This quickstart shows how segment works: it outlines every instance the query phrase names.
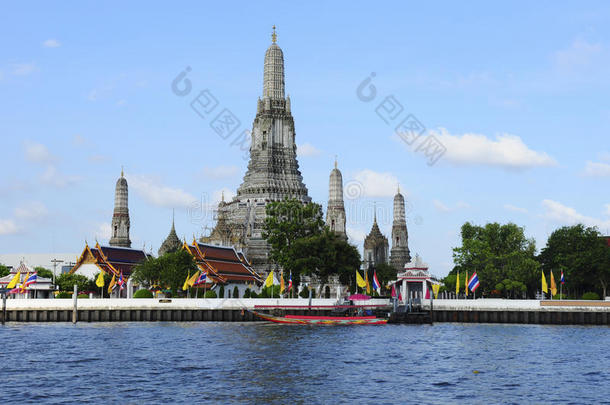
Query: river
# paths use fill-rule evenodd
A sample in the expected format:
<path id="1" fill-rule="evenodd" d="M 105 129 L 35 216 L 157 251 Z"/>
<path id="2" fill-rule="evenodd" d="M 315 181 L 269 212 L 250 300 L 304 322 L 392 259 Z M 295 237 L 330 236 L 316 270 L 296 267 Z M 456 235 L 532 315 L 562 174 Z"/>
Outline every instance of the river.
<path id="1" fill-rule="evenodd" d="M 479 403 L 610 403 L 610 327 L 438 323 L 433 325 L 333 326 L 297 326 L 260 323 L 169 323 L 134 323 L 56 324 L 8 323 L 0 329 L 1 352 L 0 399 L 2 403 L 26 402 L 47 403 L 83 402 L 104 403 L 174 403 L 178 402 L 253 403 Z"/>

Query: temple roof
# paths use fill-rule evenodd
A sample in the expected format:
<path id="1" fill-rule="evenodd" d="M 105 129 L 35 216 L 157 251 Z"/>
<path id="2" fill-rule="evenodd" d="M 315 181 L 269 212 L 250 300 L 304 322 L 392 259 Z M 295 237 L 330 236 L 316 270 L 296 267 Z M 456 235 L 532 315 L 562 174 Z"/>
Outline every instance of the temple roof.
<path id="1" fill-rule="evenodd" d="M 370 232 L 366 237 L 364 241 L 364 248 L 373 248 L 381 244 L 388 246 L 388 240 L 381 232 L 379 228 L 376 219 L 375 215 L 374 222 L 372 228 Z"/>
<path id="2" fill-rule="evenodd" d="M 182 243 L 178 237 L 176 233 L 175 228 L 174 221 L 172 221 L 172 226 L 169 234 L 165 240 L 162 244 L 158 251 L 158 256 L 161 256 L 167 253 L 174 252 L 180 249 Z"/>
<path id="3" fill-rule="evenodd" d="M 194 241 L 192 245 L 184 244 L 183 247 L 194 257 L 197 264 L 200 269 L 208 273 L 208 278 L 217 283 L 223 284 L 232 282 L 253 283 L 262 283 L 262 278 L 252 268 L 242 252 L 238 252 L 232 247 L 212 245 Z"/>
<path id="4" fill-rule="evenodd" d="M 144 261 L 150 256 L 144 250 L 111 246 L 101 246 L 98 243 L 94 248 L 90 248 L 87 244 L 74 267 L 70 270 L 70 274 L 75 273 L 81 265 L 91 263 L 95 264 L 100 270 L 108 274 L 113 274 L 118 276 L 122 273 L 124 277 L 128 278 L 136 265 Z"/>

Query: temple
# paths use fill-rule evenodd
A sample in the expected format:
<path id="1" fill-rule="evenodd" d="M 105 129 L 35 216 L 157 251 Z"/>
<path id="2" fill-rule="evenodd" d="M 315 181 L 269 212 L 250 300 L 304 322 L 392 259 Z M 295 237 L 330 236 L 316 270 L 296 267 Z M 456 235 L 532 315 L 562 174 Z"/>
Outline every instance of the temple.
<path id="1" fill-rule="evenodd" d="M 337 167 L 337 161 L 335 160 L 334 168 L 331 172 L 329 180 L 329 196 L 326 217 L 326 223 L 329 228 L 340 236 L 345 240 L 347 240 L 346 227 L 346 219 L 343 196 L 343 186 L 342 175 L 340 171 Z"/>
<path id="2" fill-rule="evenodd" d="M 181 248 L 182 244 L 176 233 L 175 229 L 174 216 L 172 218 L 172 224 L 171 229 L 169 234 L 162 244 L 158 251 L 158 256 L 160 257 L 167 253 L 175 252 Z"/>
<path id="3" fill-rule="evenodd" d="M 150 256 L 143 250 L 110 246 L 100 246 L 98 242 L 93 248 L 86 243 L 85 248 L 74 266 L 69 273 L 72 274 L 80 274 L 92 279 L 101 271 L 111 275 L 118 277 L 122 274 L 125 279 L 129 278 L 135 266 L 145 260 Z"/>
<path id="4" fill-rule="evenodd" d="M 404 271 L 397 274 L 397 281 L 395 282 L 400 292 L 400 295 L 403 300 L 412 299 L 429 299 L 431 293 L 427 282 L 431 280 L 431 277 L 428 271 L 429 266 L 421 260 L 420 256 L 416 255 L 415 259 L 404 265 Z"/>
<path id="5" fill-rule="evenodd" d="M 195 240 L 191 245 L 184 243 L 183 248 L 192 255 L 199 269 L 203 272 L 207 272 L 207 283 L 199 287 L 202 288 L 217 290 L 223 285 L 226 298 L 239 298 L 243 296 L 246 289 L 257 289 L 262 284 L 263 280 L 254 270 L 242 252 L 236 250 L 232 247 L 218 246 L 202 243 Z M 237 286 L 237 296 L 231 296 Z"/>
<path id="6" fill-rule="evenodd" d="M 381 232 L 377 223 L 376 210 L 375 208 L 374 221 L 371 231 L 366 237 L 364 241 L 364 252 L 363 259 L 364 269 L 374 268 L 381 264 L 388 264 L 388 249 L 389 247 L 388 240 Z"/>
<path id="7" fill-rule="evenodd" d="M 403 195 L 400 192 L 400 187 L 398 187 L 397 193 L 394 198 L 393 207 L 392 243 L 392 247 L 390 255 L 390 265 L 395 268 L 397 272 L 401 271 L 406 263 L 410 262 L 411 259 L 408 244 L 408 235 L 405 212 L 405 203 Z"/>
<path id="8" fill-rule="evenodd" d="M 131 248 L 131 242 L 129 236 L 130 226 L 130 222 L 128 206 L 128 186 L 127 181 L 124 177 L 123 169 L 121 172 L 121 177 L 117 180 L 115 190 L 115 197 L 114 210 L 111 227 L 112 236 L 109 242 L 111 246 Z"/>
<path id="9" fill-rule="evenodd" d="M 36 282 L 28 286 L 23 290 L 20 288 L 28 275 L 36 274 L 36 270 L 29 266 L 22 260 L 17 268 L 11 268 L 10 273 L 0 279 L 0 288 L 6 288 L 17 273 L 20 273 L 19 280 L 16 286 L 18 292 L 10 294 L 12 297 L 17 299 L 38 298 L 53 298 L 54 287 L 52 283 L 53 279 L 36 276 Z"/>
<path id="10" fill-rule="evenodd" d="M 279 201 L 289 198 L 294 198 L 304 203 L 311 201 L 299 169 L 295 139 L 296 132 L 293 118 L 291 114 L 291 98 L 285 95 L 284 60 L 283 52 L 276 42 L 277 38 L 274 27 L 271 44 L 265 53 L 262 98 L 258 99 L 251 135 L 250 158 L 242 183 L 237 190 L 236 196 L 229 202 L 222 201 L 218 206 L 216 227 L 205 240 L 218 245 L 233 245 L 245 252 L 252 262 L 252 267 L 262 274 L 271 270 L 271 265 L 268 255 L 270 248 L 262 234 L 266 204 L 273 201 Z"/>

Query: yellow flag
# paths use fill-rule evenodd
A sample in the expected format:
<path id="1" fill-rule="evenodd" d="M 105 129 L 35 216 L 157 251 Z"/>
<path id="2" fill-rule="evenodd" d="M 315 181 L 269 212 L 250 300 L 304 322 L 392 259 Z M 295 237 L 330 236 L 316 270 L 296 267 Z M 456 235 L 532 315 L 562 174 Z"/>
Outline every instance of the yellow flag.
<path id="1" fill-rule="evenodd" d="M 366 290 L 367 294 L 369 294 L 371 293 L 370 284 L 368 278 L 368 272 L 369 271 L 365 270 L 365 276 Z"/>
<path id="2" fill-rule="evenodd" d="M 552 295 L 556 295 L 557 294 L 557 290 L 556 285 L 552 271 L 550 273 L 550 288 Z"/>
<path id="3" fill-rule="evenodd" d="M 21 293 L 25 293 L 26 289 L 26 281 L 28 280 L 29 276 L 29 271 L 28 271 L 22 283 L 21 288 Z"/>
<path id="4" fill-rule="evenodd" d="M 182 290 L 185 291 L 188 289 L 188 284 L 190 277 L 190 270 L 187 275 L 187 278 L 186 278 L 184 283 L 182 287 Z"/>
<path id="5" fill-rule="evenodd" d="M 280 275 L 280 294 L 283 294 L 285 289 L 285 285 L 283 275 L 283 270 Z"/>
<path id="6" fill-rule="evenodd" d="M 548 288 L 546 280 L 544 273 L 543 271 L 542 273 L 542 290 L 544 293 L 548 293 Z"/>
<path id="7" fill-rule="evenodd" d="M 197 280 L 199 276 L 200 271 L 197 271 L 193 276 L 188 279 L 187 283 L 189 287 L 195 286 L 194 285 Z"/>
<path id="8" fill-rule="evenodd" d="M 468 272 L 466 272 L 464 283 L 465 285 L 465 293 L 467 296 L 469 292 L 468 283 Z"/>
<path id="9" fill-rule="evenodd" d="M 20 276 L 21 274 L 19 270 L 11 280 L 7 286 L 7 289 L 10 289 L 15 288 L 15 287 L 20 280 Z"/>
<path id="10" fill-rule="evenodd" d="M 360 274 L 359 271 L 356 270 L 356 280 L 358 287 L 364 288 L 367 285 L 365 281 Z"/>
<path id="11" fill-rule="evenodd" d="M 273 284 L 273 269 L 269 274 L 267 278 L 266 279 L 265 283 L 265 287 L 271 287 Z"/>
<path id="12" fill-rule="evenodd" d="M 108 294 L 111 294 L 112 292 L 113 287 L 116 285 L 116 277 L 114 273 L 113 272 L 113 276 L 110 283 L 109 284 L 108 290 Z"/>
<path id="13" fill-rule="evenodd" d="M 105 284 L 104 279 L 104 273 L 102 272 L 100 272 L 96 280 L 96 286 L 102 288 L 100 287 L 104 287 Z"/>
<path id="14" fill-rule="evenodd" d="M 432 287 L 435 300 L 438 296 L 438 293 L 440 288 L 440 284 L 433 284 Z"/>
<path id="15" fill-rule="evenodd" d="M 457 273 L 456 286 L 456 295 L 459 294 L 460 288 L 460 281 L 459 272 Z"/>

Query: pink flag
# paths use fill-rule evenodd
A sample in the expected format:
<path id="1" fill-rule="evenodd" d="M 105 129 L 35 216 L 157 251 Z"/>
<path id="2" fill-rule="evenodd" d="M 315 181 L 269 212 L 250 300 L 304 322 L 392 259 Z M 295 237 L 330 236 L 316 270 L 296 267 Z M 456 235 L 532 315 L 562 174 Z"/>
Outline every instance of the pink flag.
<path id="1" fill-rule="evenodd" d="M 391 295 L 392 298 L 395 298 L 396 296 L 396 291 L 395 286 L 396 285 L 392 284 Z"/>

